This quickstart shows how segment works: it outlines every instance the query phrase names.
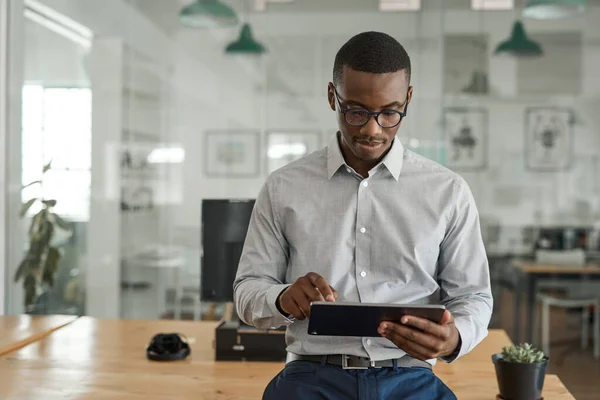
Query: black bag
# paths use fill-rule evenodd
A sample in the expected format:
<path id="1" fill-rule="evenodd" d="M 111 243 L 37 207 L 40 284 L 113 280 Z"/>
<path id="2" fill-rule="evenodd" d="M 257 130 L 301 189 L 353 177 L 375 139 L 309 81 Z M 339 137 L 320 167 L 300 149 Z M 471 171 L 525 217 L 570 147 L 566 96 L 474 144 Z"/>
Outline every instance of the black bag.
<path id="1" fill-rule="evenodd" d="M 173 361 L 185 359 L 191 352 L 190 348 L 186 340 L 176 333 L 159 333 L 153 337 L 146 350 L 147 359 L 155 361 Z"/>

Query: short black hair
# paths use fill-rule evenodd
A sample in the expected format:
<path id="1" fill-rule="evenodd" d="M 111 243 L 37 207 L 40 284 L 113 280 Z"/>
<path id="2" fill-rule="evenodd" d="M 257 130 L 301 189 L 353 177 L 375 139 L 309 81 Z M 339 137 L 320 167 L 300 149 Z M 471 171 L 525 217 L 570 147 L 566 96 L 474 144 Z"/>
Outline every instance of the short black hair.
<path id="1" fill-rule="evenodd" d="M 390 73 L 396 72 L 404 70 L 410 83 L 411 71 L 411 65 L 410 58 L 404 47 L 395 39 L 387 34 L 379 32 L 370 31 L 358 34 L 354 36 L 343 45 L 338 52 L 335 58 L 333 73 L 334 84 L 337 85 L 341 82 L 344 65 L 356 71 L 366 72 L 375 74 Z"/>

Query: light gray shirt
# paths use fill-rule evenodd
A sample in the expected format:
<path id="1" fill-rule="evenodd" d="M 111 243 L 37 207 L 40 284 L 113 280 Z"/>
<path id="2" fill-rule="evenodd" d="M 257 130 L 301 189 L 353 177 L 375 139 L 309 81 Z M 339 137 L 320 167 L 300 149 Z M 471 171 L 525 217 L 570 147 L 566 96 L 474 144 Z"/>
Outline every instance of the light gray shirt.
<path id="1" fill-rule="evenodd" d="M 307 335 L 308 320 L 296 321 L 287 318 L 277 310 L 275 300 L 281 292 L 298 278 L 312 271 L 322 275 L 339 293 L 339 301 L 378 303 L 444 304 L 453 315 L 462 343 L 456 359 L 469 352 L 486 336 L 492 310 L 489 268 L 480 230 L 478 211 L 469 187 L 459 175 L 407 149 L 396 139 L 385 158 L 363 178 L 345 163 L 336 136 L 327 147 L 310 154 L 272 173 L 267 179 L 256 200 L 234 286 L 235 304 L 240 318 L 246 323 L 261 328 L 287 326 L 286 337 L 289 352 L 308 355 L 347 354 L 368 357 L 373 361 L 403 357 L 406 353 L 387 339 L 321 336 Z"/>

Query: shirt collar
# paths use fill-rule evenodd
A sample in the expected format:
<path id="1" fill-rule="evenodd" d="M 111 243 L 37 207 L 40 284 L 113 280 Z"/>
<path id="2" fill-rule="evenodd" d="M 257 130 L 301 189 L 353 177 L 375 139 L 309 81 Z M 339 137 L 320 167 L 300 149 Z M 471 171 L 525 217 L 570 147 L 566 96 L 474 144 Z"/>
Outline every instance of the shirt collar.
<path id="1" fill-rule="evenodd" d="M 397 138 L 395 138 L 389 151 L 380 164 L 383 164 L 388 170 L 397 182 L 402 169 L 404 153 L 404 147 Z M 332 137 L 327 149 L 327 162 L 328 180 L 343 166 L 346 166 L 346 164 L 340 148 L 339 139 L 339 132 Z M 379 165 L 374 168 L 375 170 Z"/>

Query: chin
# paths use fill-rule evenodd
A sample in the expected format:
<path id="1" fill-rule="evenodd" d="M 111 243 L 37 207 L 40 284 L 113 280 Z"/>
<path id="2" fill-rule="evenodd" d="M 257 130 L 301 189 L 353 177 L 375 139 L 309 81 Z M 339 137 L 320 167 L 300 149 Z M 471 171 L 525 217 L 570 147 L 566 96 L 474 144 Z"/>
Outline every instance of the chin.
<path id="1" fill-rule="evenodd" d="M 382 157 L 385 152 L 390 148 L 387 142 L 381 143 L 374 145 L 370 146 L 366 145 L 356 142 L 355 141 L 353 146 L 355 155 L 359 158 L 366 161 L 371 161 L 376 160 Z"/>

